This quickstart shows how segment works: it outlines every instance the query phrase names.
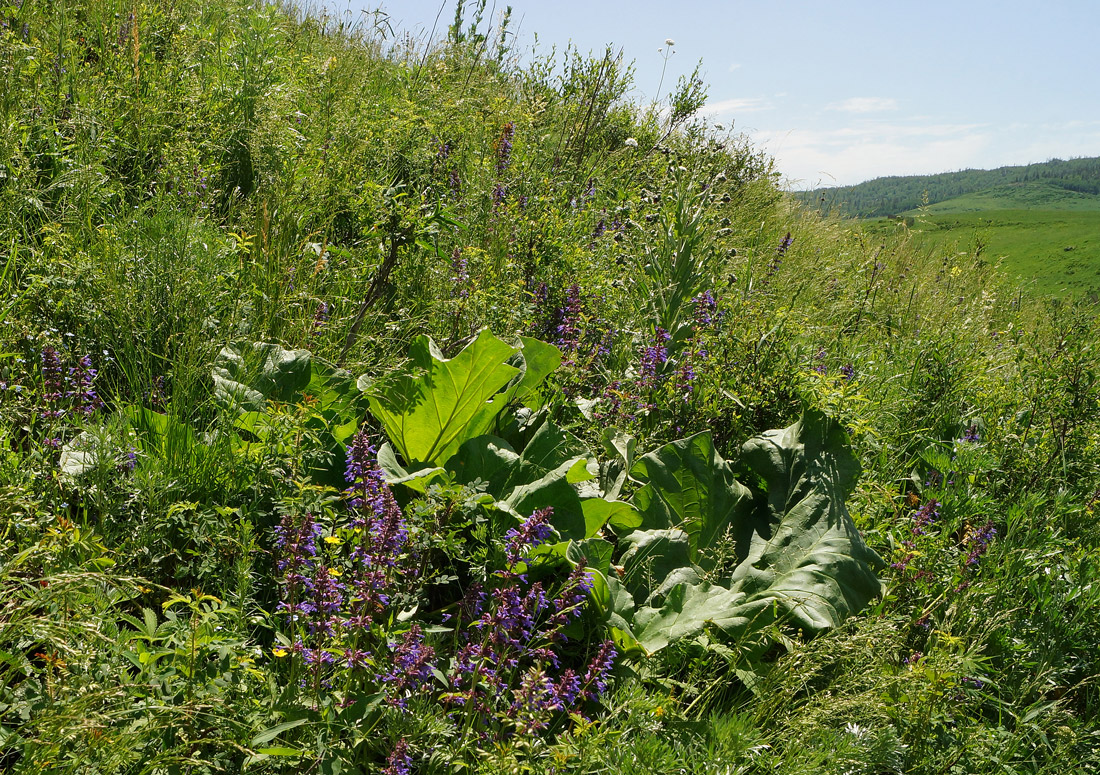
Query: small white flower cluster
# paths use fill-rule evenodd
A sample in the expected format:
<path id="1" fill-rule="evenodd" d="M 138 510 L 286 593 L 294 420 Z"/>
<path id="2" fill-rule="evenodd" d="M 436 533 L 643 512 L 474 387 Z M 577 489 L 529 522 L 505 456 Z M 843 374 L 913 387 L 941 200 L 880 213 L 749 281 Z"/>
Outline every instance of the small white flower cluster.
<path id="1" fill-rule="evenodd" d="M 631 148 L 635 148 L 638 147 L 638 142 L 634 137 L 629 137 L 624 141 L 624 145 Z"/>

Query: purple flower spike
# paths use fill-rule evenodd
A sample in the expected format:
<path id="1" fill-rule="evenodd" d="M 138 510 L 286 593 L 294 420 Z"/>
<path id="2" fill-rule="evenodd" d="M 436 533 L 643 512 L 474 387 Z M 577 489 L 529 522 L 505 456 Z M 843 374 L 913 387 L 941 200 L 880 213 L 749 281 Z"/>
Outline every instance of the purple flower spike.
<path id="1" fill-rule="evenodd" d="M 463 255 L 461 247 L 456 247 L 453 252 L 451 258 L 452 274 L 452 280 L 457 298 L 466 300 L 469 296 L 470 277 L 468 269 L 468 261 Z"/>
<path id="2" fill-rule="evenodd" d="M 641 354 L 638 383 L 641 388 L 654 388 L 660 367 L 664 365 L 668 359 L 667 343 L 670 341 L 671 337 L 667 331 L 660 327 L 656 327 L 654 334 L 654 343 L 644 348 Z"/>
<path id="3" fill-rule="evenodd" d="M 580 346 L 582 306 L 580 287 L 575 283 L 567 289 L 565 304 L 558 312 L 559 323 L 556 328 L 556 336 L 555 345 L 559 347 L 566 356 L 565 365 L 572 364 L 576 353 Z"/>
<path id="4" fill-rule="evenodd" d="M 990 521 L 983 526 L 979 528 L 968 527 L 964 539 L 965 546 L 968 550 L 966 566 L 975 566 L 979 561 L 980 557 L 986 553 L 990 544 L 998 532 Z"/>
<path id="5" fill-rule="evenodd" d="M 503 175 L 507 170 L 510 165 L 513 144 L 514 128 L 514 123 L 509 121 L 504 124 L 500 134 L 495 142 L 496 162 L 496 168 L 498 175 Z"/>
<path id="6" fill-rule="evenodd" d="M 694 320 L 697 327 L 704 329 L 709 328 L 715 324 L 715 314 L 717 310 L 717 302 L 711 291 L 707 290 L 694 297 L 692 301 L 694 312 Z"/>
<path id="7" fill-rule="evenodd" d="M 409 747 L 405 738 L 401 738 L 396 745 L 393 751 L 387 760 L 387 767 L 383 769 L 383 775 L 410 775 L 411 771 L 412 759 L 408 749 Z"/>
<path id="8" fill-rule="evenodd" d="M 509 567 L 513 567 L 519 562 L 523 548 L 528 547 L 533 548 L 547 542 L 552 534 L 553 530 L 549 523 L 549 519 L 553 512 L 553 507 L 547 507 L 535 511 L 519 528 L 513 528 L 507 532 L 507 559 Z"/>
<path id="9" fill-rule="evenodd" d="M 418 689 L 431 679 L 433 671 L 431 661 L 435 655 L 434 649 L 424 643 L 424 636 L 419 625 L 414 624 L 410 630 L 405 634 L 401 643 L 394 652 L 393 666 L 389 673 L 382 677 L 383 682 L 390 686 L 391 693 L 388 699 L 390 704 L 403 709 L 407 707 L 407 694 Z"/>
<path id="10" fill-rule="evenodd" d="M 612 641 L 608 640 L 602 643 L 599 650 L 589 665 L 584 679 L 585 695 L 587 699 L 593 700 L 606 691 L 609 677 L 617 652 Z"/>

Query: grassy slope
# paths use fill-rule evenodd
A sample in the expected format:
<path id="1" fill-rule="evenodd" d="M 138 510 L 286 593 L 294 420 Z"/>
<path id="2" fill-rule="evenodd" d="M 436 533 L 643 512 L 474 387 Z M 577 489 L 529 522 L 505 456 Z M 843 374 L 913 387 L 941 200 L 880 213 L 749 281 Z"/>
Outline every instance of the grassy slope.
<path id="1" fill-rule="evenodd" d="M 874 179 L 856 185 L 822 189 L 794 194 L 796 198 L 809 207 L 864 218 L 893 216 L 924 204 L 935 204 L 952 199 L 1006 186 L 1040 184 L 1052 185 L 1068 191 L 1100 194 L 1100 158 L 1082 158 L 1065 161 L 1057 159 L 1042 163 L 985 170 L 968 170 L 920 176 L 893 176 Z"/>
<path id="2" fill-rule="evenodd" d="M 621 103 L 622 73 L 597 55 L 510 70 L 476 34 L 431 52 L 364 26 L 299 22 L 268 6 L 224 2 L 28 4 L 0 33 L 0 249 L 5 267 L 2 358 L 0 499 L 3 683 L 0 767 L 23 773 L 242 771 L 264 772 L 377 772 L 399 736 L 407 736 L 419 761 L 437 756 L 481 772 L 1068 772 L 1100 767 L 1096 489 L 1100 476 L 1100 355 L 1093 309 L 1030 300 L 974 255 L 940 249 L 911 232 L 883 236 L 800 212 L 776 191 L 766 163 L 736 138 L 713 138 L 687 123 L 667 138 L 658 115 Z M 246 457 L 224 443 L 229 418 L 211 399 L 210 362 L 228 340 L 275 341 L 342 362 L 354 373 L 375 377 L 400 368 L 410 339 L 427 330 L 451 353 L 477 328 L 555 338 L 555 318 L 536 303 L 545 289 L 555 307 L 578 285 L 586 328 L 618 331 L 608 356 L 559 375 L 560 420 L 593 441 L 604 428 L 570 411 L 570 399 L 633 380 L 653 326 L 642 276 L 645 262 L 659 259 L 682 165 L 711 191 L 700 222 L 698 286 L 718 295 L 723 313 L 693 390 L 647 395 L 658 411 L 622 421 L 643 449 L 708 428 L 728 458 L 748 435 L 794 421 L 804 405 L 825 409 L 849 426 L 864 471 L 849 505 L 868 541 L 887 561 L 883 599 L 839 629 L 807 642 L 777 630 L 768 660 L 746 663 L 734 643 L 692 641 L 640 665 L 589 722 L 564 720 L 557 740 L 459 746 L 438 707 L 415 717 L 392 712 L 374 727 L 297 697 L 297 676 L 275 653 L 273 528 L 284 511 L 307 507 L 318 493 L 296 478 L 316 419 L 307 405 L 278 408 L 287 436 Z M 103 411 L 43 420 L 49 399 L 40 366 L 44 348 L 96 356 Z M 200 459 L 143 449 L 128 472 L 128 404 L 164 411 L 196 427 L 211 449 Z M 85 430 L 114 454 L 79 482 L 60 476 L 54 438 L 68 443 Z M 968 562 L 977 530 L 997 530 L 985 556 Z M 940 504 L 935 523 L 917 531 L 915 505 Z M 500 163 L 504 123 L 515 130 L 510 162 Z M 349 345 L 362 301 L 382 289 Z M 395 243 L 398 261 L 384 284 L 377 279 Z M 141 635 L 143 605 L 156 627 Z M 195 601 L 199 588 L 226 602 Z M 979 442 L 956 442 L 973 427 Z M 262 733 L 293 718 L 278 736 Z"/>
<path id="3" fill-rule="evenodd" d="M 930 249 L 979 250 L 984 258 L 999 263 L 1010 278 L 1033 288 L 1036 293 L 1058 296 L 1069 294 L 1094 297 L 1100 288 L 1100 196 L 1069 191 L 1051 184 L 1027 183 L 999 187 L 937 203 L 903 215 L 912 219 L 920 244 Z M 877 234 L 889 233 L 896 227 L 890 219 L 868 223 L 868 229 Z"/>

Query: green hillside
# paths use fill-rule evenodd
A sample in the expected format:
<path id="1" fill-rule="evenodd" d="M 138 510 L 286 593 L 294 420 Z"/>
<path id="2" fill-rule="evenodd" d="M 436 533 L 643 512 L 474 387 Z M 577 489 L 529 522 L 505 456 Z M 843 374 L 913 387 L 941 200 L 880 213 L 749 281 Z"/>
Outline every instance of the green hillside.
<path id="1" fill-rule="evenodd" d="M 1072 295 L 1095 300 L 1100 292 L 1100 210 L 1084 209 L 995 209 L 1009 203 L 1004 196 L 992 197 L 974 196 L 946 202 L 914 217 L 910 238 L 915 246 L 931 252 L 968 252 L 998 265 L 1005 274 L 1033 293 L 1058 297 Z M 891 235 L 898 229 L 896 220 L 865 221 L 868 234 Z M 1073 204 L 1088 208 L 1096 203 L 1086 200 L 1074 200 Z"/>
<path id="2" fill-rule="evenodd" d="M 1068 295 L 1094 299 L 1100 291 L 1100 195 L 1069 191 L 1049 183 L 1016 183 L 961 196 L 904 213 L 897 219 L 864 220 L 868 233 L 883 235 L 895 234 L 900 224 L 906 224 L 916 245 L 931 251 L 971 252 L 999 265 L 1007 275 L 1036 293 L 1058 297 Z"/>
<path id="3" fill-rule="evenodd" d="M 822 188 L 807 192 L 798 192 L 794 196 L 805 205 L 823 212 L 860 218 L 890 217 L 926 205 L 933 205 L 949 200 L 1016 184 L 1039 184 L 1055 187 L 1071 193 L 1100 194 L 1100 157 L 1065 160 L 1056 160 L 1022 166 L 1009 166 L 991 170 L 970 170 L 922 176 L 895 176 L 879 178 L 852 186 Z"/>
<path id="4" fill-rule="evenodd" d="M 685 77 L 660 106 L 631 103 L 631 67 L 614 51 L 547 50 L 517 65 L 507 21 L 481 0 L 460 4 L 433 42 L 398 34 L 386 15 L 306 15 L 289 5 L 249 0 L 28 0 L 0 3 L 0 772 L 16 775 L 818 775 L 1046 775 L 1100 772 L 1100 317 L 1078 294 L 1052 300 L 998 268 L 1000 229 L 1017 241 L 1055 221 L 1064 257 L 1092 256 L 1095 211 L 1018 209 L 926 214 L 872 225 L 811 212 L 782 191 L 773 162 L 745 138 L 712 129 L 701 80 Z M 998 206 L 1048 197 L 1034 187 L 996 194 Z"/>
<path id="5" fill-rule="evenodd" d="M 1100 194 L 1072 191 L 1052 183 L 1042 182 L 1008 184 L 960 196 L 903 213 L 903 215 L 912 215 L 922 212 L 929 214 L 946 214 L 953 213 L 1027 210 L 1090 212 L 1100 212 Z"/>

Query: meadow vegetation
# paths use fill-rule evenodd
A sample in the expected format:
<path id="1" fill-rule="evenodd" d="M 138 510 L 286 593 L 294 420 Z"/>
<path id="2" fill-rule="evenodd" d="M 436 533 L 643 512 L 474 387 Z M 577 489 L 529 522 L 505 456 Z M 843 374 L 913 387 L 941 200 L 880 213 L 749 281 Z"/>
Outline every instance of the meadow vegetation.
<path id="1" fill-rule="evenodd" d="M 1032 773 L 1100 770 L 1100 527 L 1100 327 L 1094 306 L 1021 289 L 980 250 L 919 240 L 911 228 L 877 231 L 806 209 L 781 190 L 772 162 L 741 137 L 698 118 L 707 88 L 695 75 L 681 80 L 661 106 L 630 103 L 631 67 L 613 52 L 542 51 L 518 64 L 503 20 L 464 4 L 435 44 L 396 34 L 387 16 L 333 17 L 240 0 L 0 4 L 0 768 L 17 773 L 638 773 Z"/>

